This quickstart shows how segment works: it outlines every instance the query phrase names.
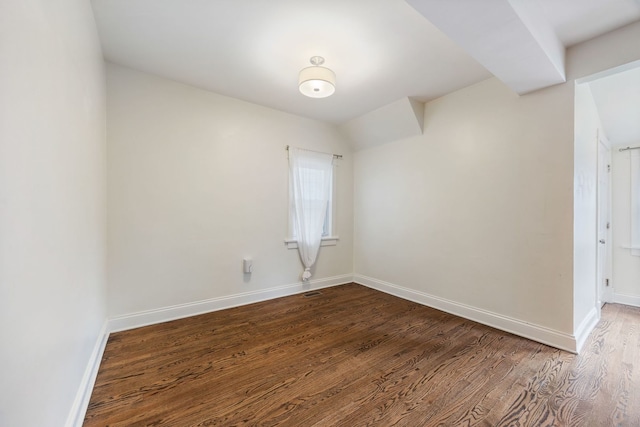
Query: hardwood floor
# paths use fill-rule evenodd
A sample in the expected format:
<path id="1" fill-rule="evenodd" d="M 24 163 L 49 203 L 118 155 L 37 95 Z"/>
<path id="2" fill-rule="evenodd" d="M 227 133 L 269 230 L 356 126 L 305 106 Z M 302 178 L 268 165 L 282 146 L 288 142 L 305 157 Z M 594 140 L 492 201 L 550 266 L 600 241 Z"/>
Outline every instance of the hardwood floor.
<path id="1" fill-rule="evenodd" d="M 579 357 L 466 320 L 354 284 L 321 290 L 323 295 L 308 297 L 298 295 L 113 334 L 108 342 L 85 420 L 85 426 L 422 426 L 640 426 L 640 308 L 606 304 L 602 318 Z"/>

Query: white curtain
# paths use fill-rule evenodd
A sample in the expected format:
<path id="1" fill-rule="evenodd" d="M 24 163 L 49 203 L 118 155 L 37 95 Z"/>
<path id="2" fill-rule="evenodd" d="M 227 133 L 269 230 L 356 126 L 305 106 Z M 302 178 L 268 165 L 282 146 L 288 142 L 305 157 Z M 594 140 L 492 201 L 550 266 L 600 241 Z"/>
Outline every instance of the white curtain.
<path id="1" fill-rule="evenodd" d="M 292 208 L 293 232 L 296 239 L 301 260 L 305 268 L 301 278 L 306 282 L 311 276 L 311 268 L 316 261 L 321 241 L 326 214 L 330 196 L 333 168 L 333 154 L 315 152 L 289 146 L 290 187 Z"/>

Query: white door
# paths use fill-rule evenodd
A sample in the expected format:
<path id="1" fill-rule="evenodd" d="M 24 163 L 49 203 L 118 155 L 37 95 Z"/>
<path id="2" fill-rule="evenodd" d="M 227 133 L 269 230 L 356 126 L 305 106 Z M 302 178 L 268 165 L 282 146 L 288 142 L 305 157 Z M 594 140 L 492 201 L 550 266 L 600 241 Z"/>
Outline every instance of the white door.
<path id="1" fill-rule="evenodd" d="M 611 152 L 607 141 L 600 137 L 598 140 L 598 183 L 597 192 L 598 214 L 597 272 L 597 291 L 598 307 L 600 307 L 609 301 L 611 279 L 611 207 L 610 190 Z"/>

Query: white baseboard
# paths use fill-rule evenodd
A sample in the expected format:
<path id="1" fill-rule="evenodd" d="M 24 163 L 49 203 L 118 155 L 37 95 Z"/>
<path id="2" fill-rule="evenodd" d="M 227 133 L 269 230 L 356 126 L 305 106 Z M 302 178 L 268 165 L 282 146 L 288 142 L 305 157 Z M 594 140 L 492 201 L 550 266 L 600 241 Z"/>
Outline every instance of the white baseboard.
<path id="1" fill-rule="evenodd" d="M 593 307 L 587 315 L 580 324 L 576 331 L 575 335 L 576 339 L 576 353 L 580 352 L 584 344 L 592 331 L 600 320 L 599 311 L 596 307 Z"/>
<path id="2" fill-rule="evenodd" d="M 577 339 L 572 335 L 498 314 L 425 293 L 361 275 L 353 275 L 354 282 L 389 294 L 427 306 L 495 328 L 573 353 L 577 353 Z"/>
<path id="3" fill-rule="evenodd" d="M 108 330 L 108 321 L 105 321 L 96 341 L 94 348 L 91 354 L 84 373 L 77 393 L 65 424 L 66 427 L 80 427 L 82 426 L 98 372 L 99 368 L 109 335 Z"/>
<path id="4" fill-rule="evenodd" d="M 640 307 L 640 296 L 637 296 L 617 293 L 614 291 L 613 293 L 612 302 L 615 303 L 623 304 L 638 307 Z"/>
<path id="5" fill-rule="evenodd" d="M 109 319 L 109 332 L 116 332 L 178 319 L 220 310 L 296 294 L 352 282 L 354 277 L 349 274 L 310 281 L 306 283 L 299 282 L 294 284 L 232 295 L 172 306 L 120 316 Z"/>

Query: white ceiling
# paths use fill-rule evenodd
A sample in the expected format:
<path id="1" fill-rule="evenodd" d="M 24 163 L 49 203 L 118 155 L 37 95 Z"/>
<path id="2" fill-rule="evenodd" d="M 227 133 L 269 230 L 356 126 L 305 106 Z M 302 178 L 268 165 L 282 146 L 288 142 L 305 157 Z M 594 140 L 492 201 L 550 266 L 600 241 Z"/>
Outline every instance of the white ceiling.
<path id="1" fill-rule="evenodd" d="M 219 93 L 296 114 L 335 123 L 342 123 L 408 96 L 425 102 L 490 77 L 491 63 L 482 65 L 403 0 L 92 0 L 105 58 L 112 62 L 172 79 Z M 563 46 L 574 44 L 640 19 L 640 0 L 488 0 L 485 5 L 501 2 L 535 1 Z M 307 99 L 297 91 L 298 71 L 309 65 L 309 58 L 315 55 L 325 56 L 325 64 L 337 74 L 336 94 L 326 99 Z M 482 17 L 469 16 L 460 18 L 459 27 L 464 28 Z"/>

